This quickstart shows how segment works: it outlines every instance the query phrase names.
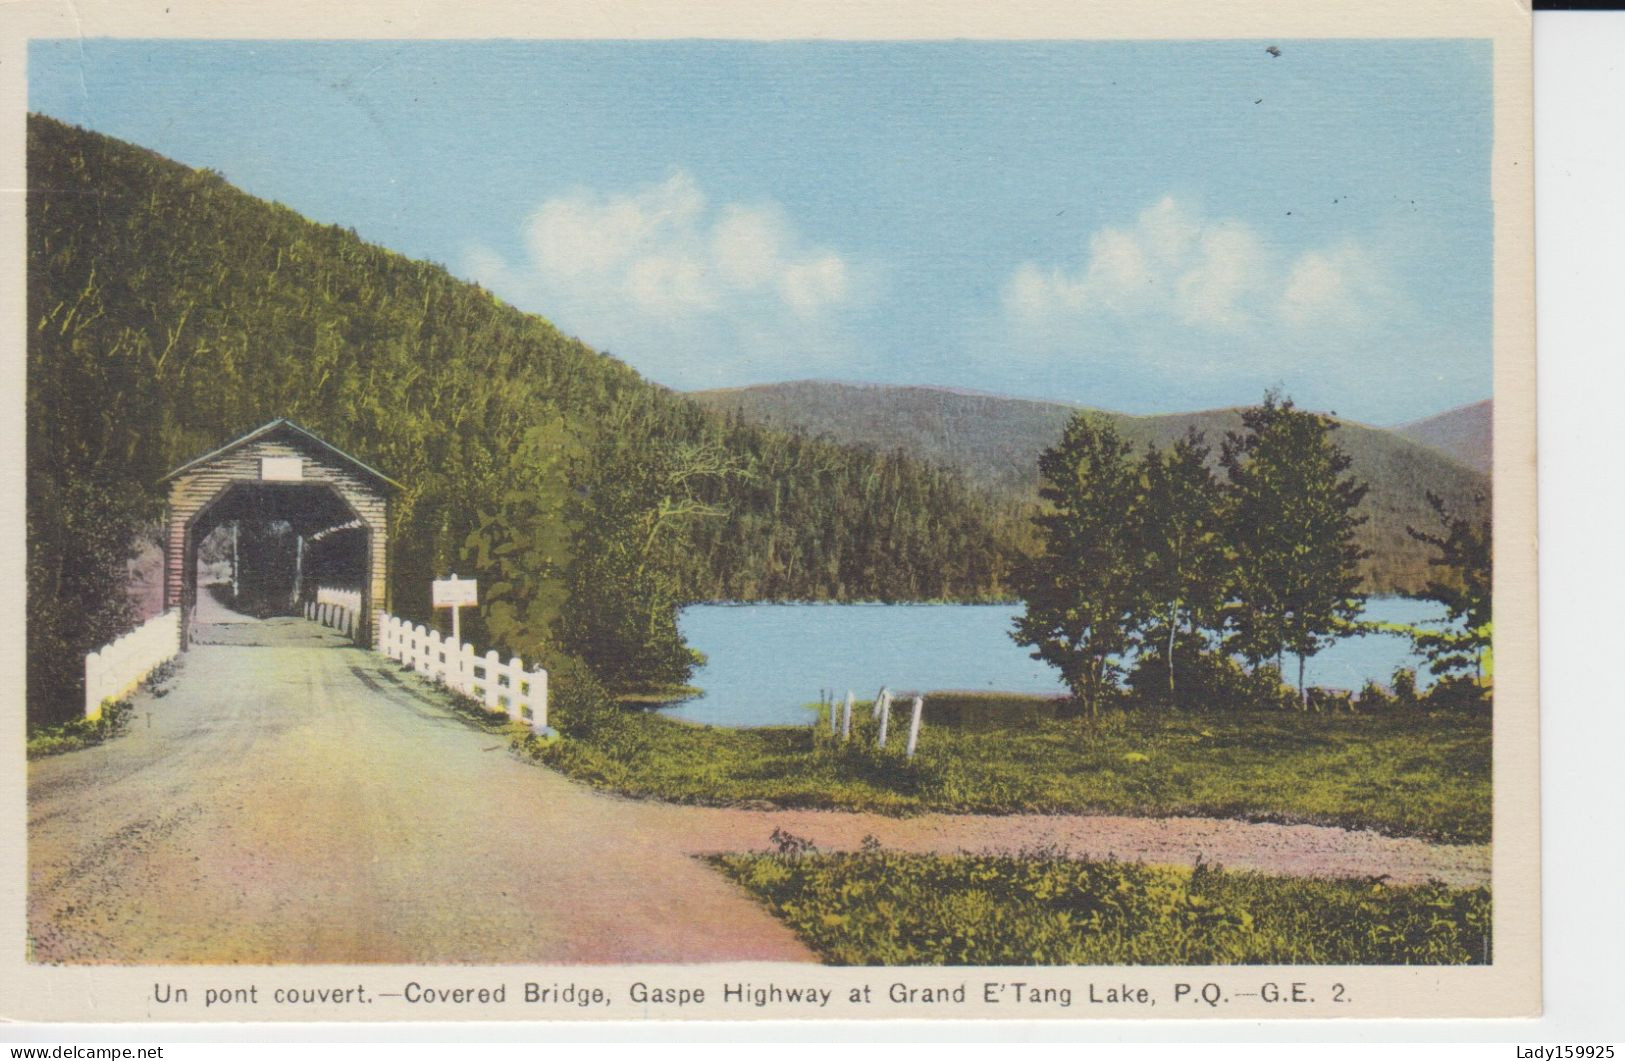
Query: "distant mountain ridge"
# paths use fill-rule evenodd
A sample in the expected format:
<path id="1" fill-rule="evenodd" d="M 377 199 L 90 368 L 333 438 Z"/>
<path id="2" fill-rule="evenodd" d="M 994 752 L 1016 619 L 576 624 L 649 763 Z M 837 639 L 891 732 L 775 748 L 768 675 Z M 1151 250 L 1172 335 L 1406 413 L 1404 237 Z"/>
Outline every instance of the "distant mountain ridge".
<path id="1" fill-rule="evenodd" d="M 1394 430 L 1405 437 L 1450 455 L 1458 461 L 1486 475 L 1491 474 L 1493 463 L 1493 400 L 1487 399 L 1402 425 Z"/>
<path id="2" fill-rule="evenodd" d="M 1061 403 L 918 386 L 837 383 L 809 380 L 690 393 L 700 403 L 749 421 L 885 451 L 898 450 L 961 472 L 972 484 L 996 495 L 1026 497 L 1036 495 L 1038 454 L 1057 440 L 1068 418 L 1083 410 L 1109 419 L 1138 450 L 1151 443 L 1166 447 L 1192 427 L 1202 430 L 1216 455 L 1225 433 L 1242 427 L 1238 409 L 1223 409 L 1164 415 L 1135 416 Z M 1362 544 L 1373 554 L 1363 563 L 1369 589 L 1378 592 L 1414 591 L 1427 582 L 1429 549 L 1406 534 L 1406 526 L 1432 527 L 1434 519 L 1425 499 L 1429 491 L 1442 497 L 1453 511 L 1479 511 L 1487 502 L 1491 485 L 1487 474 L 1449 456 L 1448 449 L 1420 442 L 1400 432 L 1342 420 L 1336 441 L 1351 455 L 1353 474 L 1372 485 L 1363 509 L 1370 521 L 1361 529 Z"/>

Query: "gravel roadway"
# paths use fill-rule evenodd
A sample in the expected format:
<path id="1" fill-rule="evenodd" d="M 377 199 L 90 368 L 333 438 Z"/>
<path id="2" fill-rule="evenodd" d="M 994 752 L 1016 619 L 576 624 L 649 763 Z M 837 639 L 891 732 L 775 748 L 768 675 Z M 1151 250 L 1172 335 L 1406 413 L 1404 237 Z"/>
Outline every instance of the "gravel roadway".
<path id="1" fill-rule="evenodd" d="M 509 755 L 505 739 L 470 728 L 395 665 L 299 618 L 202 626 L 166 696 L 138 695 L 129 732 L 103 745 L 29 763 L 29 928 L 31 961 L 49 963 L 605 963 L 815 960 L 792 932 L 693 855 L 766 848 L 773 828 L 784 828 L 828 849 L 855 849 L 867 834 L 896 849 L 947 852 L 1060 847 L 1073 854 L 1189 864 L 1198 857 L 1230 867 L 1322 876 L 1388 875 L 1396 883 L 1435 878 L 1459 885 L 1488 883 L 1488 845 L 1445 846 L 1342 829 L 1205 819 L 1144 819 L 1082 815 L 925 815 L 905 819 L 846 812 L 701 808 L 627 799 L 589 789 Z"/>

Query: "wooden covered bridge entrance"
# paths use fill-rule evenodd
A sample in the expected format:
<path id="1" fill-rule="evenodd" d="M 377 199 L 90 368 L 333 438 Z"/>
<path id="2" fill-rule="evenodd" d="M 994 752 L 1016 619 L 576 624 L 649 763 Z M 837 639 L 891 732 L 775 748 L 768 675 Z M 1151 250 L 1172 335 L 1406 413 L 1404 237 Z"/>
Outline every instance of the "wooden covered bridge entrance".
<path id="1" fill-rule="evenodd" d="M 181 646 L 187 645 L 198 604 L 200 555 L 208 541 L 211 555 L 225 554 L 219 579 L 203 590 L 230 598 L 232 608 L 260 615 L 293 614 L 322 594 L 339 594 L 358 602 L 355 639 L 371 645 L 389 603 L 388 504 L 400 484 L 287 419 L 278 419 L 168 473 L 162 481 L 169 483 L 169 518 L 166 542 L 165 607 L 181 609 Z"/>

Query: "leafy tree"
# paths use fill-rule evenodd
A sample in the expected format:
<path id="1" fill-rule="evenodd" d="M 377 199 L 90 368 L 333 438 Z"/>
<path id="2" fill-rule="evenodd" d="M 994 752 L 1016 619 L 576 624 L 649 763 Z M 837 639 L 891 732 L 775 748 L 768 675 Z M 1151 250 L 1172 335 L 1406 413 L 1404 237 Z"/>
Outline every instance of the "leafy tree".
<path id="1" fill-rule="evenodd" d="M 26 578 L 29 602 L 50 601 L 50 608 L 31 608 L 26 628 L 28 701 L 32 720 L 62 721 L 83 715 L 84 655 L 134 628 L 137 616 L 127 590 L 127 564 L 135 555 L 140 532 L 152 510 L 151 504 L 126 485 L 89 479 L 61 481 L 35 474 L 28 483 L 28 540 Z"/>
<path id="2" fill-rule="evenodd" d="M 1228 433 L 1221 448 L 1221 462 L 1228 475 L 1229 535 L 1234 554 L 1234 589 L 1228 617 L 1232 634 L 1227 645 L 1254 665 L 1273 657 L 1279 665 L 1289 650 L 1298 657 L 1298 691 L 1305 710 L 1309 704 L 1304 679 L 1305 661 L 1347 631 L 1363 609 L 1358 565 L 1364 554 L 1354 536 L 1364 517 L 1355 513 L 1368 488 L 1345 474 L 1351 461 L 1331 437 L 1338 426 L 1332 418 L 1295 409 L 1292 401 L 1270 391 L 1262 404 L 1242 412 L 1244 431 Z"/>
<path id="3" fill-rule="evenodd" d="M 526 637 L 530 631 L 551 631 L 563 614 L 568 592 L 565 575 L 569 563 L 571 530 L 568 514 L 568 468 L 582 456 L 578 443 L 561 415 L 544 418 L 524 431 L 514 455 L 521 480 L 479 500 L 476 524 L 463 541 L 464 569 L 474 570 L 481 583 L 480 615 L 490 640 L 503 645 L 534 645 L 527 661 L 555 666 L 559 662 L 552 643 Z"/>
<path id="4" fill-rule="evenodd" d="M 1131 520 L 1134 544 L 1142 569 L 1139 580 L 1143 595 L 1138 623 L 1142 652 L 1159 655 L 1166 669 L 1168 702 L 1177 704 L 1176 653 L 1179 641 L 1188 641 L 1200 652 L 1204 640 L 1196 634 L 1214 622 L 1225 594 L 1226 560 L 1221 489 L 1208 468 L 1209 449 L 1202 434 L 1193 427 L 1165 453 L 1152 444 L 1140 464 L 1141 487 Z"/>
<path id="5" fill-rule="evenodd" d="M 1015 582 L 1026 607 L 1012 634 L 1017 643 L 1033 647 L 1032 656 L 1055 667 L 1089 715 L 1095 715 L 1116 678 L 1114 658 L 1129 648 L 1134 613 L 1139 604 L 1140 569 L 1132 560 L 1128 515 L 1135 499 L 1137 484 L 1127 445 L 1109 424 L 1082 413 L 1072 416 L 1058 445 L 1040 455 L 1041 497 L 1048 506 L 1034 518 L 1043 543 L 1042 551 L 1019 566 Z"/>
<path id="6" fill-rule="evenodd" d="M 723 516 L 726 510 L 700 496 L 703 485 L 736 472 L 730 456 L 714 445 L 667 443 L 654 449 L 629 447 L 613 429 L 602 436 L 590 465 L 578 479 L 578 494 L 570 522 L 575 531 L 567 577 L 569 600 L 558 625 L 565 650 L 585 660 L 597 678 L 612 689 L 625 690 L 679 684 L 688 679 L 700 658 L 684 644 L 677 627 L 677 610 L 685 602 L 679 573 L 684 531 L 692 521 Z"/>
<path id="7" fill-rule="evenodd" d="M 1480 686 L 1486 681 L 1493 634 L 1492 609 L 1492 536 L 1489 522 L 1450 511 L 1442 498 L 1430 492 L 1426 500 L 1439 520 L 1440 531 L 1427 531 L 1406 527 L 1412 538 L 1439 550 L 1429 561 L 1436 574 L 1420 595 L 1443 605 L 1447 614 L 1441 629 L 1417 631 L 1412 637 L 1417 651 L 1428 659 L 1431 672 L 1440 676 L 1471 670 Z"/>

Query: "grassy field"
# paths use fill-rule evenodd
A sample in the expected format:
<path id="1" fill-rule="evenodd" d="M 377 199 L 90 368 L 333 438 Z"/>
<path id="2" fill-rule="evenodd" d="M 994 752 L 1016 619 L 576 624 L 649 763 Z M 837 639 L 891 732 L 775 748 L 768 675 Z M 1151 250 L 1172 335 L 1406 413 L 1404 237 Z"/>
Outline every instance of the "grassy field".
<path id="1" fill-rule="evenodd" d="M 1435 884 L 1393 888 L 1376 881 L 1333 881 L 1225 871 L 1068 860 L 1051 855 L 943 857 L 870 850 L 854 854 L 787 853 L 713 856 L 710 862 L 761 900 L 827 962 L 840 965 L 1002 965 L 1063 964 L 1141 965 L 1308 964 L 1438 965 L 1486 963 L 1491 953 L 1491 903 L 1488 888 L 1454 889 Z"/>
<path id="2" fill-rule="evenodd" d="M 655 715 L 567 703 L 562 696 L 553 716 L 565 739 L 550 745 L 520 740 L 529 755 L 579 780 L 632 795 L 690 803 L 860 809 L 900 814 L 934 811 L 987 813 L 1088 812 L 1159 816 L 1192 815 L 1339 825 L 1450 842 L 1487 842 L 1491 832 L 1491 726 L 1486 714 L 1405 712 L 1359 715 L 1262 711 L 1227 715 L 1113 714 L 1094 721 L 1055 718 L 1035 701 L 1009 697 L 1006 723 L 991 728 L 934 719 L 929 699 L 917 759 L 902 758 L 907 716 L 894 720 L 888 749 L 873 748 L 874 722 L 863 704 L 851 742 L 837 742 L 824 727 L 733 729 L 693 726 Z"/>

